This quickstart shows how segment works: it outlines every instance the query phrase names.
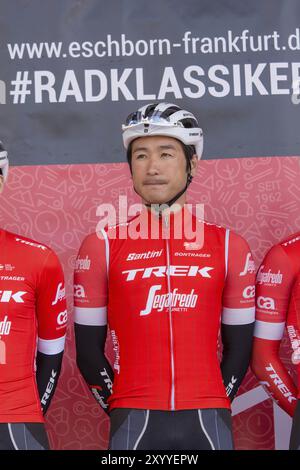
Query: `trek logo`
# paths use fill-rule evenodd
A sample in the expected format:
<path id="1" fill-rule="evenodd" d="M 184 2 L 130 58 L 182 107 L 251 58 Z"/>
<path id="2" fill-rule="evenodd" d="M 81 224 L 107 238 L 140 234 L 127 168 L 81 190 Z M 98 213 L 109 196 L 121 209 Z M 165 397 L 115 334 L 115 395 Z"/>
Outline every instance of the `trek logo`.
<path id="1" fill-rule="evenodd" d="M 87 255 L 84 259 L 78 258 L 76 260 L 75 265 L 75 269 L 78 270 L 89 270 L 91 265 L 91 261 Z"/>
<path id="2" fill-rule="evenodd" d="M 11 324 L 13 324 L 9 321 L 8 320 L 8 316 L 5 316 L 3 321 L 0 322 L 0 338 L 3 335 L 8 335 L 10 334 Z"/>
<path id="3" fill-rule="evenodd" d="M 259 269 L 259 270 L 257 274 L 257 282 L 260 284 L 281 284 L 283 279 L 283 275 L 281 273 L 279 269 L 277 273 L 272 273 L 270 268 L 268 271 L 263 272 L 264 265 L 262 265 Z"/>
<path id="4" fill-rule="evenodd" d="M 233 376 L 232 375 L 231 379 L 226 388 L 226 395 L 229 397 L 232 392 L 237 381 L 237 378 Z"/>
<path id="5" fill-rule="evenodd" d="M 77 298 L 85 298 L 85 291 L 83 286 L 79 284 L 75 285 L 74 286 L 74 297 Z"/>
<path id="6" fill-rule="evenodd" d="M 246 299 L 250 299 L 255 297 L 255 287 L 254 285 L 250 285 L 245 288 L 243 292 L 243 297 Z"/>
<path id="7" fill-rule="evenodd" d="M 59 315 L 57 317 L 57 324 L 61 326 L 67 323 L 68 316 L 67 311 L 67 310 L 62 311 L 64 312 L 59 313 Z"/>
<path id="8" fill-rule="evenodd" d="M 275 302 L 273 298 L 260 296 L 257 299 L 257 307 L 269 310 L 275 310 Z"/>
<path id="9" fill-rule="evenodd" d="M 140 278 L 149 278 L 153 275 L 156 277 L 164 277 L 167 275 L 174 276 L 187 277 L 196 277 L 199 273 L 202 278 L 211 278 L 209 271 L 213 270 L 213 267 L 207 267 L 199 268 L 199 266 L 178 266 L 170 265 L 169 267 L 165 266 L 158 266 L 146 268 L 135 269 L 131 270 L 123 271 L 122 274 L 127 274 L 126 281 L 133 281 L 136 277 L 137 273 L 141 274 Z"/>
<path id="10" fill-rule="evenodd" d="M 8 303 L 12 300 L 13 300 L 17 303 L 24 303 L 24 299 L 22 297 L 28 292 L 22 291 L 15 292 L 11 291 L 0 291 L 0 302 L 3 303 Z"/>
<path id="11" fill-rule="evenodd" d="M 52 303 L 52 306 L 56 305 L 57 303 L 65 298 L 65 288 L 62 288 L 63 284 L 64 283 L 59 283 L 59 285 L 58 285 L 55 299 Z"/>
<path id="12" fill-rule="evenodd" d="M 55 383 L 55 379 L 57 374 L 58 373 L 53 370 L 51 372 L 51 376 L 47 385 L 46 390 L 42 397 L 41 402 L 44 405 L 46 405 L 52 391 Z"/>
<path id="13" fill-rule="evenodd" d="M 43 250 L 47 250 L 47 247 L 43 245 L 31 242 L 30 241 L 18 238 L 15 238 L 16 241 L 21 243 L 27 245 L 38 248 Z"/>
<path id="14" fill-rule="evenodd" d="M 112 393 L 112 389 L 113 385 L 112 381 L 109 376 L 107 370 L 104 368 L 100 373 L 100 374 L 104 379 L 104 383 L 105 381 L 106 386 L 110 393 Z"/>
<path id="15" fill-rule="evenodd" d="M 266 372 L 270 372 L 269 375 L 273 382 L 277 387 L 286 399 L 287 398 L 290 403 L 297 400 L 297 398 L 293 396 L 291 392 L 288 388 L 283 382 L 281 378 L 279 376 L 276 371 L 273 367 L 271 363 L 266 368 Z"/>
<path id="16" fill-rule="evenodd" d="M 198 299 L 198 295 L 194 294 L 194 290 L 193 288 L 189 294 L 179 294 L 177 288 L 174 289 L 172 293 L 162 294 L 156 294 L 157 291 L 161 290 L 162 286 L 160 285 L 155 285 L 150 288 L 146 305 L 145 309 L 140 311 L 140 316 L 145 316 L 151 313 L 152 310 L 156 310 L 159 312 L 166 308 L 194 308 L 196 304 Z"/>
<path id="17" fill-rule="evenodd" d="M 252 256 L 250 252 L 249 252 L 246 257 L 246 259 L 244 267 L 242 272 L 240 272 L 239 276 L 244 276 L 248 274 L 248 273 L 252 273 L 251 274 L 255 272 L 255 264 L 252 258 Z"/>

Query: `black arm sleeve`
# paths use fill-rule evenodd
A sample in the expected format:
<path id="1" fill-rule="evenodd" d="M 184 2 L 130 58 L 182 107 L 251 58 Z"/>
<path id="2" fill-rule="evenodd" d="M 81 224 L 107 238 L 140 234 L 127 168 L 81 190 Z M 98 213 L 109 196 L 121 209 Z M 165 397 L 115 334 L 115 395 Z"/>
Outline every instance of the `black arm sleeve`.
<path id="1" fill-rule="evenodd" d="M 105 412 L 108 414 L 108 405 L 107 400 L 112 393 L 113 375 L 113 370 L 105 355 L 105 345 L 107 333 L 107 326 L 90 326 L 75 324 L 76 354 L 77 365 L 81 373 L 94 396 Z"/>
<path id="2" fill-rule="evenodd" d="M 50 355 L 42 353 L 38 351 L 36 358 L 36 367 L 37 365 L 36 375 L 37 385 L 41 402 L 42 409 L 44 415 L 47 411 L 55 391 L 58 380 L 60 374 L 63 355 L 63 352 L 56 354 Z"/>
<path id="3" fill-rule="evenodd" d="M 251 359 L 252 342 L 254 327 L 254 321 L 253 323 L 242 325 L 232 325 L 222 324 L 221 328 L 221 332 L 223 347 L 223 355 L 221 364 L 221 368 L 223 380 L 226 390 L 227 395 L 232 402 L 246 373 Z"/>
<path id="4" fill-rule="evenodd" d="M 289 450 L 300 450 L 300 399 L 298 399 L 296 408 L 295 413 L 293 419 L 293 423 L 291 433 L 290 441 Z"/>

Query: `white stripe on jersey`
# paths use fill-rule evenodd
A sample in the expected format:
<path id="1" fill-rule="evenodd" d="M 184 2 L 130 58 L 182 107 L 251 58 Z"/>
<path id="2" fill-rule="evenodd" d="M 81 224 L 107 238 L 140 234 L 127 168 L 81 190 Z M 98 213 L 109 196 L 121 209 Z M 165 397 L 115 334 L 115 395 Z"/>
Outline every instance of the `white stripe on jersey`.
<path id="1" fill-rule="evenodd" d="M 222 322 L 223 324 L 232 325 L 243 325 L 253 323 L 255 320 L 255 307 L 253 306 L 254 307 L 244 308 L 231 308 L 223 307 L 222 316 Z"/>
<path id="2" fill-rule="evenodd" d="M 254 336 L 261 339 L 274 340 L 281 340 L 283 335 L 285 326 L 285 322 L 277 323 L 266 322 L 258 320 L 256 320 L 254 332 Z"/>
<path id="3" fill-rule="evenodd" d="M 90 308 L 86 307 L 74 307 L 74 319 L 75 323 L 83 325 L 92 326 L 105 326 L 107 323 L 107 306 L 103 307 Z"/>
<path id="4" fill-rule="evenodd" d="M 64 350 L 65 340 L 66 335 L 63 335 L 65 336 L 56 339 L 48 340 L 38 338 L 38 343 L 37 347 L 38 351 L 44 354 L 51 355 L 59 354 L 60 353 Z"/>

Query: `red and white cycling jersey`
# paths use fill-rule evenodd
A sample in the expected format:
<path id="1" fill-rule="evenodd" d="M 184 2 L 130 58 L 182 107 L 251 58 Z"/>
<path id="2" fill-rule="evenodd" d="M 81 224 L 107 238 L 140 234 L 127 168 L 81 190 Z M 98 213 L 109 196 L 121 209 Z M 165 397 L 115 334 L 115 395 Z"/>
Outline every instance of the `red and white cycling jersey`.
<path id="1" fill-rule="evenodd" d="M 293 415 L 297 400 L 297 388 L 280 358 L 279 349 L 285 326 L 294 345 L 299 333 L 299 320 L 295 306 L 298 301 L 289 307 L 293 286 L 300 270 L 300 233 L 297 233 L 271 248 L 265 257 L 257 273 L 256 286 L 256 323 L 255 327 L 252 366 L 253 370 L 266 389 L 285 411 Z M 296 291 L 294 295 L 298 298 L 300 293 Z"/>
<path id="2" fill-rule="evenodd" d="M 49 355 L 63 352 L 67 317 L 63 272 L 57 257 L 51 249 L 31 240 L 0 229 L 0 422 L 44 422 L 37 387 L 35 373 L 35 362 L 36 350 Z"/>
<path id="3" fill-rule="evenodd" d="M 75 322 L 84 325 L 109 325 L 115 354 L 113 392 L 109 400 L 110 410 L 118 407 L 169 410 L 204 408 L 231 408 L 223 383 L 217 353 L 217 343 L 221 319 L 226 324 L 235 325 L 252 323 L 254 319 L 255 271 L 249 247 L 242 237 L 224 228 L 198 220 L 194 215 L 180 222 L 182 211 L 159 219 L 151 211 L 143 210 L 141 214 L 126 224 L 121 224 L 87 236 L 80 249 L 76 263 L 75 278 Z M 159 223 L 162 235 L 156 239 L 121 239 L 121 233 L 130 234 L 133 226 L 143 226 L 146 220 L 149 225 Z M 202 231 L 204 238 L 203 246 L 185 238 L 186 224 L 192 224 L 198 233 Z M 183 236 L 175 239 L 175 230 L 181 223 Z M 170 227 L 170 237 L 163 237 L 166 226 Z"/>

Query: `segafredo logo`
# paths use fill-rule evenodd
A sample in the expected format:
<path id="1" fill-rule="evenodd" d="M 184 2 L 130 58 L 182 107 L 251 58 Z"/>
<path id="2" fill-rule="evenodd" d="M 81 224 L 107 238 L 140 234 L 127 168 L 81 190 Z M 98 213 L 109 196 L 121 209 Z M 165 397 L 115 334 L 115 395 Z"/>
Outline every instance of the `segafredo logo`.
<path id="1" fill-rule="evenodd" d="M 0 338 L 3 335 L 8 335 L 10 334 L 11 324 L 13 324 L 9 321 L 8 320 L 8 316 L 5 316 L 3 321 L 0 322 Z"/>
<path id="2" fill-rule="evenodd" d="M 268 271 L 263 271 L 264 265 L 262 265 L 259 269 L 258 273 L 257 274 L 257 282 L 260 284 L 271 284 L 276 285 L 276 284 L 280 285 L 282 283 L 283 277 L 283 276 L 279 269 L 277 273 L 272 273 L 270 268 Z"/>
<path id="3" fill-rule="evenodd" d="M 163 294 L 156 294 L 163 287 L 160 285 L 155 285 L 150 288 L 147 300 L 145 309 L 140 311 L 140 316 L 145 316 L 151 313 L 151 311 L 155 310 L 160 313 L 162 310 L 170 307 L 175 308 L 194 308 L 197 302 L 198 296 L 197 294 L 194 294 L 194 289 L 191 290 L 189 294 L 182 294 L 178 293 L 178 289 L 176 287 L 171 293 Z"/>
<path id="4" fill-rule="evenodd" d="M 65 288 L 61 287 L 63 286 L 63 283 L 59 283 L 56 294 L 56 296 L 53 302 L 52 301 L 52 306 L 56 305 L 57 303 L 63 299 L 64 299 L 65 295 Z"/>
<path id="5" fill-rule="evenodd" d="M 243 271 L 240 272 L 239 276 L 244 276 L 248 274 L 249 273 L 251 274 L 255 272 L 255 264 L 252 258 L 252 257 L 251 253 L 248 253 L 246 257 L 245 265 L 244 266 Z"/>
<path id="6" fill-rule="evenodd" d="M 91 261 L 87 255 L 85 258 L 81 259 L 82 258 L 77 258 L 75 264 L 75 269 L 78 270 L 89 270 L 91 265 Z"/>
<path id="7" fill-rule="evenodd" d="M 168 275 L 172 276 L 187 277 L 195 277 L 199 275 L 204 278 L 211 278 L 210 271 L 214 269 L 213 267 L 205 267 L 201 268 L 198 266 L 178 266 L 170 265 L 169 267 L 165 266 L 160 266 L 145 268 L 136 269 L 123 271 L 122 274 L 127 274 L 126 281 L 131 281 L 135 279 L 138 273 L 138 278 L 149 278 L 153 276 L 158 277 L 164 277 Z"/>

